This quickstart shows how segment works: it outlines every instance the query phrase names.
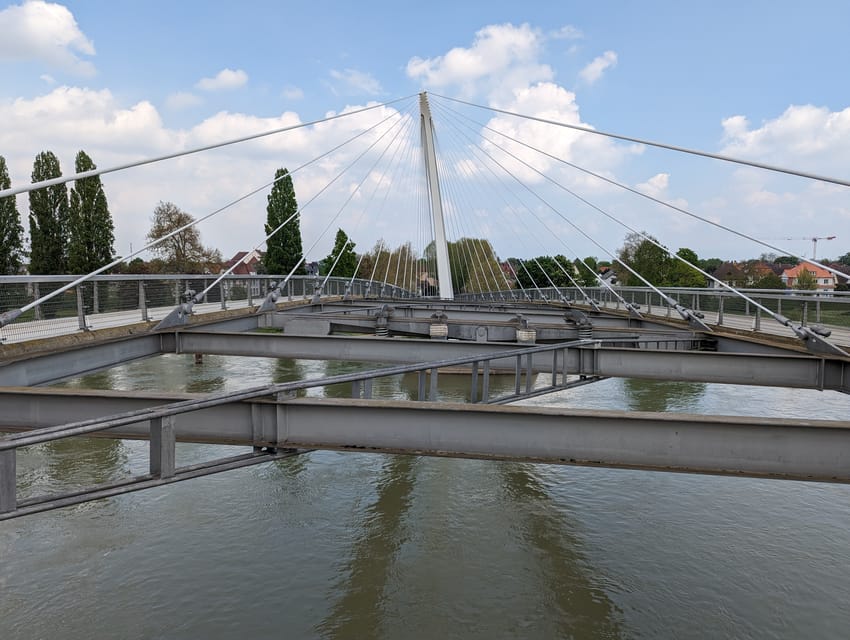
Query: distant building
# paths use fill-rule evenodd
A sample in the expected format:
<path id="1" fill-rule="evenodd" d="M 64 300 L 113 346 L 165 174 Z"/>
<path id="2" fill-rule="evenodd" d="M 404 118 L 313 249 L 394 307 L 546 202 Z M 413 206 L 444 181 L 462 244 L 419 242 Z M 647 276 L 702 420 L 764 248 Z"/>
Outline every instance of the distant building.
<path id="1" fill-rule="evenodd" d="M 253 276 L 258 274 L 258 267 L 262 262 L 263 254 L 256 250 L 237 252 L 231 259 L 224 263 L 222 271 L 226 271 L 233 267 L 233 269 L 230 273 L 235 276 Z M 251 279 L 250 284 L 251 295 L 255 297 L 261 295 L 261 282 L 257 279 Z"/>
<path id="2" fill-rule="evenodd" d="M 234 256 L 223 265 L 223 270 L 227 270 L 236 265 L 231 273 L 235 275 L 258 275 L 257 266 L 262 262 L 263 254 L 255 249 L 249 252 L 245 251 L 237 252 Z"/>
<path id="3" fill-rule="evenodd" d="M 712 275 L 718 280 L 733 288 L 742 287 L 748 283 L 748 277 L 739 264 L 727 261 L 720 264 L 714 271 Z M 721 285 L 714 280 L 711 280 L 713 288 L 721 288 Z"/>
<path id="4" fill-rule="evenodd" d="M 817 284 L 817 290 L 827 292 L 835 290 L 836 284 L 836 276 L 830 272 L 809 262 L 803 261 L 798 265 L 784 270 L 780 277 L 787 288 L 794 288 L 799 277 L 800 272 L 804 270 L 808 271 L 815 279 Z"/>

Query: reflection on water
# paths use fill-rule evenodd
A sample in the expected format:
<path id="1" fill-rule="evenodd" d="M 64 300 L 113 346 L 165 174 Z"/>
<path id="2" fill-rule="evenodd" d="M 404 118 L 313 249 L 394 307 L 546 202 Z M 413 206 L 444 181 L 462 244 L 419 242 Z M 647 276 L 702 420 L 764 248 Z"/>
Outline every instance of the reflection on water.
<path id="1" fill-rule="evenodd" d="M 342 592 L 343 596 L 336 601 L 329 615 L 317 628 L 326 636 L 336 638 L 368 638 L 381 637 L 381 625 L 384 615 L 385 594 L 389 573 L 399 549 L 407 538 L 404 527 L 415 481 L 416 458 L 409 456 L 390 456 L 386 460 L 376 483 L 376 497 L 357 526 L 359 534 L 349 553 L 349 557 L 332 592 Z"/>
<path id="2" fill-rule="evenodd" d="M 676 411 L 682 411 L 689 407 L 695 407 L 704 394 L 706 387 L 706 383 L 684 382 L 668 382 L 651 380 L 631 379 L 624 379 L 623 384 L 623 390 L 627 397 L 630 410 L 653 412 Z"/>
<path id="3" fill-rule="evenodd" d="M 519 532 L 531 549 L 535 550 L 543 567 L 541 574 L 545 582 L 542 586 L 547 606 L 557 611 L 556 619 L 560 637 L 621 638 L 620 613 L 600 587 L 594 584 L 593 577 L 596 573 L 582 553 L 582 540 L 554 503 L 552 496 L 542 482 L 535 477 L 532 466 L 524 464 L 501 464 L 503 480 L 502 489 L 509 507 L 521 511 L 524 525 Z"/>

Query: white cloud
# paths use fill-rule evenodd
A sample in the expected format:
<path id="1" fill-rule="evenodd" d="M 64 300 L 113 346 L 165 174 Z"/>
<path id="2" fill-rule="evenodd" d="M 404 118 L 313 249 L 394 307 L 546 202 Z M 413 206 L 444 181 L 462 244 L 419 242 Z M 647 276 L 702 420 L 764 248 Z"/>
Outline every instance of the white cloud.
<path id="1" fill-rule="evenodd" d="M 56 84 L 56 80 L 51 75 L 47 74 L 43 74 L 38 77 L 42 80 L 42 81 L 49 85 L 54 85 Z"/>
<path id="2" fill-rule="evenodd" d="M 304 93 L 302 89 L 296 86 L 288 85 L 283 88 L 281 96 L 288 100 L 300 100 L 304 98 Z"/>
<path id="3" fill-rule="evenodd" d="M 50 66 L 81 76 L 91 76 L 95 74 L 95 67 L 90 61 L 81 59 L 79 55 L 90 56 L 96 55 L 94 45 L 80 30 L 72 13 L 64 6 L 39 0 L 31 0 L 19 5 L 12 5 L 0 12 L 0 32 L 3 36 L 0 40 L 0 60 L 38 60 Z"/>
<path id="4" fill-rule="evenodd" d="M 378 95 L 383 92 L 380 82 L 370 74 L 353 69 L 345 69 L 344 71 L 330 70 L 330 76 L 337 82 L 332 86 L 337 94 L 374 95 Z"/>
<path id="5" fill-rule="evenodd" d="M 189 92 L 177 92 L 170 95 L 166 98 L 166 106 L 172 110 L 181 110 L 191 108 L 199 105 L 203 103 L 203 99 L 201 97 Z"/>
<path id="6" fill-rule="evenodd" d="M 248 82 L 248 76 L 246 72 L 240 69 L 236 70 L 225 68 L 212 78 L 203 78 L 195 84 L 196 88 L 206 91 L 229 90 L 240 88 Z"/>
<path id="7" fill-rule="evenodd" d="M 558 30 L 550 34 L 550 37 L 554 39 L 561 39 L 572 40 L 584 38 L 582 31 L 571 25 L 565 25 Z"/>
<path id="8" fill-rule="evenodd" d="M 635 186 L 640 191 L 650 196 L 657 198 L 663 197 L 669 185 L 669 174 L 665 173 L 658 173 L 645 182 Z"/>
<path id="9" fill-rule="evenodd" d="M 784 164 L 790 167 L 805 170 L 804 168 L 833 171 L 835 175 L 842 175 L 850 162 L 850 107 L 834 113 L 825 107 L 816 107 L 812 105 L 791 105 L 777 118 L 764 122 L 761 127 L 752 128 L 746 117 L 739 115 L 727 118 L 722 121 L 724 144 L 723 153 L 744 158 L 762 160 L 771 164 Z"/>
<path id="10" fill-rule="evenodd" d="M 456 47 L 443 55 L 425 59 L 417 57 L 411 58 L 406 66 L 408 76 L 423 83 L 426 88 L 435 89 L 455 87 L 468 97 L 483 91 L 492 100 L 508 100 L 514 89 L 553 79 L 554 73 L 550 67 L 539 60 L 544 41 L 542 33 L 526 24 L 518 26 L 504 24 L 486 26 L 477 32 L 471 47 Z"/>
<path id="11" fill-rule="evenodd" d="M 59 87 L 37 98 L 0 102 L 0 120 L 16 125 L 0 128 L 0 146 L 7 161 L 13 186 L 29 183 L 34 155 L 45 149 L 55 152 L 66 175 L 73 173 L 73 160 L 78 150 L 84 149 L 101 169 L 112 166 L 299 124 L 302 120 L 292 111 L 271 118 L 248 114 L 220 112 L 186 129 L 168 128 L 153 105 L 146 101 L 126 106 L 108 90 L 97 91 L 72 87 Z M 142 246 L 153 209 L 159 201 L 170 201 L 198 218 L 209 213 L 271 180 L 277 167 L 286 166 L 291 171 L 394 113 L 393 109 L 382 107 L 363 114 L 299 129 L 216 150 L 104 175 L 103 180 L 116 226 L 116 251 L 126 255 L 129 245 Z M 252 247 L 260 241 L 265 218 L 266 190 L 201 224 L 202 241 L 229 254 Z M 353 161 L 380 133 L 372 131 L 325 159 L 298 172 L 294 178 L 299 203 L 305 204 Z M 306 210 L 301 224 L 306 249 L 323 230 L 331 214 L 336 212 L 359 180 L 358 167 L 370 166 L 380 146 L 322 195 L 322 199 Z M 345 229 L 365 248 L 373 243 L 374 223 L 357 230 L 352 219 L 365 214 L 352 203 L 346 211 Z M 397 201 L 415 190 L 410 188 L 389 197 L 389 208 L 397 213 L 414 206 Z M 381 231 L 392 243 L 400 243 L 407 226 L 391 226 Z M 327 255 L 333 236 L 324 238 L 310 255 L 311 259 Z M 403 135 L 397 142 L 403 149 L 415 144 Z M 27 196 L 18 197 L 19 211 L 27 211 Z M 416 127 L 407 127 L 407 135 L 419 135 Z M 362 192 L 354 200 L 368 200 Z M 360 108 L 352 104 L 345 111 Z M 323 215 L 308 215 L 316 210 Z"/>
<path id="12" fill-rule="evenodd" d="M 606 70 L 616 65 L 618 58 L 615 52 L 610 50 L 597 57 L 579 72 L 579 78 L 587 84 L 592 84 L 598 81 Z"/>

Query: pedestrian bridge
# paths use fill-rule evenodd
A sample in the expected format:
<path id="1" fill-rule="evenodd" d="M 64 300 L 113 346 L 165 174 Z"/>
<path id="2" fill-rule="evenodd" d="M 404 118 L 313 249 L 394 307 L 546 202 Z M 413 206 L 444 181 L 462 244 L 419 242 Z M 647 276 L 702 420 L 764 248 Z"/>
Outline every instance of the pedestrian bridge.
<path id="1" fill-rule="evenodd" d="M 707 332 L 661 312 L 636 318 L 629 310 L 568 304 L 558 301 L 448 301 L 394 298 L 330 295 L 314 300 L 308 289 L 266 312 L 217 300 L 208 314 L 201 304 L 182 326 L 154 329 L 157 317 L 168 311 L 148 306 L 149 321 L 97 329 L 98 314 L 86 315 L 85 329 L 62 335 L 63 318 L 30 321 L 55 324 L 55 336 L 13 341 L 0 346 L 0 428 L 11 433 L 0 438 L 0 520 L 322 449 L 404 453 L 841 482 L 850 481 L 850 421 L 808 420 L 562 409 L 513 405 L 518 400 L 620 377 L 776 386 L 850 393 L 850 359 L 834 353 L 812 353 L 797 341 L 754 329 L 754 318 L 728 313 Z M 164 353 L 342 360 L 379 363 L 371 370 L 321 379 L 272 384 L 236 392 L 203 395 L 164 393 L 69 390 L 50 387 L 56 381 Z M 18 449 L 66 437 L 149 438 L 150 473 L 67 495 L 19 498 L 15 480 Z M 245 446 L 246 453 L 188 467 L 177 466 L 175 443 L 198 442 Z M 393 375 L 415 380 L 412 401 L 391 400 L 374 395 L 375 382 Z M 467 380 L 466 403 L 441 401 L 440 379 Z M 349 399 L 298 397 L 307 388 L 349 385 Z"/>
<path id="2" fill-rule="evenodd" d="M 364 158 L 370 163 L 361 181 L 348 180 L 348 196 L 311 244 L 308 253 L 344 219 L 356 226 L 361 218 L 345 210 L 354 197 L 380 211 L 380 189 L 387 184 L 426 207 L 410 225 L 411 240 L 394 251 L 378 242 L 368 277 L 334 274 L 342 249 L 321 279 L 296 276 L 305 256 L 284 276 L 237 276 L 234 265 L 220 275 L 104 275 L 107 270 L 153 247 L 159 240 L 84 276 L 0 276 L 0 429 L 9 434 L 0 438 L 0 519 L 6 519 L 291 456 L 315 449 L 464 457 L 835 482 L 850 482 L 850 422 L 807 418 L 744 418 L 735 416 L 584 410 L 518 405 L 517 401 L 619 377 L 768 386 L 850 393 L 850 296 L 838 291 L 741 290 L 721 281 L 536 168 L 514 152 L 519 148 L 649 201 L 775 251 L 788 252 L 511 138 L 501 143 L 493 126 L 476 124 L 482 139 L 470 142 L 450 98 L 439 107 L 444 122 L 455 122 L 456 148 L 471 150 L 471 158 L 454 158 L 453 172 L 438 164 L 434 125 L 426 95 L 420 94 L 418 117 L 400 108 L 298 169 L 356 142 L 370 145 L 332 179 L 331 185 Z M 161 354 L 217 355 L 350 361 L 375 364 L 369 370 L 318 379 L 269 384 L 233 392 L 198 394 L 70 390 L 51 387 L 55 382 Z M 70 437 L 139 438 L 149 440 L 149 473 L 61 495 L 23 496 L 16 482 L 20 449 Z M 499 185 L 497 174 L 522 194 L 485 209 L 508 224 L 524 224 L 515 233 L 517 241 L 548 241 L 542 251 L 558 255 L 567 237 L 579 236 L 613 259 L 643 286 L 622 288 L 603 280 L 575 250 L 577 268 L 554 259 L 548 270 L 536 259 L 499 262 L 487 236 L 463 226 L 474 222 L 461 177 L 490 197 Z M 573 222 L 554 198 L 567 195 L 704 276 L 712 288 L 664 288 Z M 531 117 L 538 124 L 604 136 L 848 187 L 849 182 Z M 216 148 L 319 123 L 307 124 L 0 192 L 0 198 Z M 189 466 L 177 464 L 178 441 L 244 446 L 244 453 Z M 415 381 L 409 400 L 390 400 L 375 392 L 383 378 L 399 376 Z M 441 398 L 441 380 L 466 380 L 465 403 Z M 406 189 L 404 159 L 422 164 L 422 187 Z M 307 389 L 345 385 L 350 397 L 302 397 Z M 448 177 L 455 197 L 445 223 L 442 202 Z M 352 118 L 409 98 L 327 117 Z M 535 192 L 524 175 L 553 188 L 545 197 Z M 197 220 L 202 221 L 258 192 L 260 188 Z M 421 149 L 410 145 L 410 130 L 421 131 Z M 298 215 L 298 211 L 259 242 L 258 248 Z M 592 286 L 578 280 L 583 269 L 593 274 Z M 467 275 L 456 288 L 453 266 Z M 570 232 L 553 232 L 553 221 Z"/>

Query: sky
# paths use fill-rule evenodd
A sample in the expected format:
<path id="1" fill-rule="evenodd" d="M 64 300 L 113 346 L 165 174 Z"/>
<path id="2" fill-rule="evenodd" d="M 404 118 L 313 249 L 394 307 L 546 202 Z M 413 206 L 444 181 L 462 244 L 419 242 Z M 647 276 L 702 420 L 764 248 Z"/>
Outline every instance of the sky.
<path id="1" fill-rule="evenodd" d="M 33 159 L 43 149 L 56 153 L 67 176 L 82 148 L 101 169 L 405 99 L 359 114 L 233 146 L 106 175 L 102 179 L 116 227 L 116 253 L 123 255 L 142 246 L 157 203 L 172 202 L 198 219 L 271 182 L 278 167 L 297 168 L 356 135 L 363 134 L 338 152 L 293 173 L 307 258 L 319 260 L 329 252 L 337 226 L 345 229 L 362 251 L 377 243 L 428 242 L 421 227 L 424 200 L 416 93 L 430 92 L 449 237 L 487 236 L 501 257 L 553 254 L 611 257 L 631 229 L 646 230 L 670 248 L 690 247 L 701 257 L 749 258 L 770 249 L 626 192 L 561 164 L 562 159 L 725 226 L 803 256 L 811 256 L 813 237 L 837 236 L 818 244 L 819 259 L 850 252 L 850 189 L 572 131 L 453 103 L 441 96 L 611 132 L 850 180 L 850 4 L 838 1 L 594 2 L 341 2 L 307 3 L 149 0 L 143 3 L 90 0 L 60 3 L 34 1 L 0 4 L 0 148 L 15 187 L 30 182 Z M 203 241 L 228 256 L 262 243 L 267 188 L 199 224 Z M 551 154 L 547 157 L 514 143 L 498 142 L 485 125 Z M 17 203 L 27 229 L 28 198 L 20 194 Z M 503 170 L 485 166 L 487 154 L 500 157 Z"/>

